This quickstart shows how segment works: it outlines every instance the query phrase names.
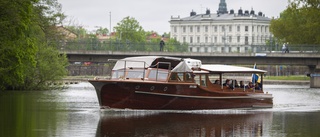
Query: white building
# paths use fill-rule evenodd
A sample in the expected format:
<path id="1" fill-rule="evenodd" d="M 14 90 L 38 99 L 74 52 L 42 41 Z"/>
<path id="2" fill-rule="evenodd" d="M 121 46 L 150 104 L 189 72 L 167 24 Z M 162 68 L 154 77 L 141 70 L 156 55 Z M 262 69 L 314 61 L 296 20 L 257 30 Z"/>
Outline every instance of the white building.
<path id="1" fill-rule="evenodd" d="M 244 11 L 240 8 L 237 13 L 233 10 L 227 11 L 225 0 L 221 0 L 219 5 L 219 9 L 216 13 L 212 14 L 208 8 L 205 14 L 197 14 L 193 11 L 191 12 L 189 17 L 182 18 L 178 17 L 171 17 L 170 23 L 171 31 L 171 37 L 182 43 L 189 43 L 189 52 L 239 52 L 243 53 L 250 52 L 256 52 L 262 50 L 266 50 L 260 47 L 265 47 L 266 41 L 271 39 L 272 35 L 269 30 L 270 23 L 271 19 L 264 16 L 262 12 L 255 14 L 255 11 L 252 9 L 249 13 L 249 9 Z"/>

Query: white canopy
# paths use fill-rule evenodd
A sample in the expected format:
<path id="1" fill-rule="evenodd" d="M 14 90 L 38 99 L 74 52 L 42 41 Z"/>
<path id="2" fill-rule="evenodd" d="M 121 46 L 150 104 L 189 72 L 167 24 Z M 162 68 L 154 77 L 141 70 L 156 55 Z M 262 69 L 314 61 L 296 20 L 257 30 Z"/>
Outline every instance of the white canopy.
<path id="1" fill-rule="evenodd" d="M 215 73 L 266 73 L 267 71 L 251 68 L 237 66 L 225 65 L 202 65 L 201 68 L 203 70 L 210 71 L 208 72 Z"/>
<path id="2" fill-rule="evenodd" d="M 150 65 L 156 65 L 151 63 L 155 62 L 153 61 L 160 60 L 165 60 L 169 62 L 180 62 L 181 58 L 170 57 L 156 56 L 139 56 L 137 57 L 128 57 L 117 61 L 113 69 L 113 70 L 117 70 L 125 68 L 147 68 L 152 66 Z"/>

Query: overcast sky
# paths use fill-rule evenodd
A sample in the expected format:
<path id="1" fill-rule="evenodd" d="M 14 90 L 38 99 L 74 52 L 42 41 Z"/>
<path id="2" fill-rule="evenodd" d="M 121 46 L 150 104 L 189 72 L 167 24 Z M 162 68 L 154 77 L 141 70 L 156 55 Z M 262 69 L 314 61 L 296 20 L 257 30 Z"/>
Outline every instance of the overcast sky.
<path id="1" fill-rule="evenodd" d="M 188 17 L 193 9 L 198 14 L 205 13 L 207 7 L 210 9 L 212 14 L 217 12 L 220 0 L 58 0 L 58 2 L 62 4 L 62 10 L 68 17 L 69 21 L 64 24 L 67 25 L 80 25 L 89 30 L 95 29 L 95 26 L 110 28 L 110 11 L 111 13 L 111 26 L 112 28 L 125 17 L 129 16 L 135 18 L 146 31 L 155 31 L 162 35 L 165 32 L 170 32 L 170 26 L 169 22 L 172 16 L 177 17 L 177 16 L 184 17 Z M 252 7 L 256 12 L 256 14 L 260 11 L 268 17 L 279 17 L 279 15 L 287 6 L 287 0 L 226 0 L 228 12 L 231 9 L 234 9 L 236 13 L 241 8 L 244 10 L 251 10 Z"/>

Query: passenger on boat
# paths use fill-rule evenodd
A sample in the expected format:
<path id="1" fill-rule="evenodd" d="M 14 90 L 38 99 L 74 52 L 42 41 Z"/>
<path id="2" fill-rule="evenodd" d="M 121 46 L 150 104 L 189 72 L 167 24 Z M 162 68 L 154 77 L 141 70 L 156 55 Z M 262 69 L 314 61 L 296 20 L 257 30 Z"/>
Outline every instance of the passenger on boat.
<path id="1" fill-rule="evenodd" d="M 250 83 L 246 86 L 246 88 L 251 89 L 255 88 L 254 87 L 253 83 L 252 82 L 248 82 Z"/>
<path id="2" fill-rule="evenodd" d="M 233 80 L 231 85 L 235 88 L 239 88 L 239 84 L 238 84 L 237 80 Z"/>
<path id="3" fill-rule="evenodd" d="M 214 84 L 216 84 L 220 85 L 220 80 L 215 80 Z"/>
<path id="4" fill-rule="evenodd" d="M 257 84 L 256 82 L 255 86 L 255 90 L 261 90 L 261 88 L 258 82 Z"/>
<path id="5" fill-rule="evenodd" d="M 225 86 L 231 89 L 235 89 L 234 88 L 230 83 L 230 79 L 226 79 L 226 82 L 222 85 Z"/>
<path id="6" fill-rule="evenodd" d="M 243 81 L 240 81 L 240 88 L 244 88 L 245 86 Z"/>

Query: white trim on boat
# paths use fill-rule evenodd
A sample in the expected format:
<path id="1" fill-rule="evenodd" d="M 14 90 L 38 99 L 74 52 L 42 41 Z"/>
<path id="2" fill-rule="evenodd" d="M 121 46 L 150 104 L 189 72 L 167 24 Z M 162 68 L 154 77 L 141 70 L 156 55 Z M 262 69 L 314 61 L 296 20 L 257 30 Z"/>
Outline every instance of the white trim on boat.
<path id="1" fill-rule="evenodd" d="M 273 98 L 272 96 L 264 95 L 256 95 L 250 96 L 252 95 L 246 96 L 233 96 L 217 97 L 200 96 L 181 95 L 168 94 L 162 93 L 147 92 L 143 91 L 135 91 L 135 93 L 142 94 L 156 95 L 163 96 L 177 97 L 186 98 L 190 98 L 207 99 L 266 99 Z"/>

